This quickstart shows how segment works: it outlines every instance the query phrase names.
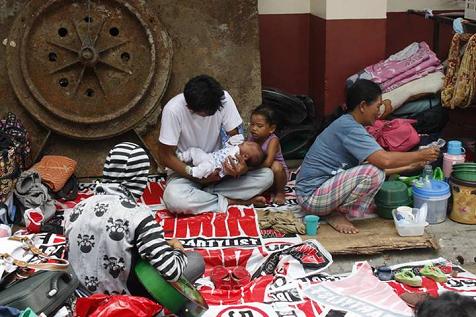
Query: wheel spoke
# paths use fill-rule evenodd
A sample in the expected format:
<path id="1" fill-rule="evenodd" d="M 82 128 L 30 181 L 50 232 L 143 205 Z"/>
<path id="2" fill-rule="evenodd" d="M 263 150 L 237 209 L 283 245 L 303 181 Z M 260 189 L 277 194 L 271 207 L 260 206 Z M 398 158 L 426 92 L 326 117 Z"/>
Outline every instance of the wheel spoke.
<path id="1" fill-rule="evenodd" d="M 84 73 L 86 68 L 85 64 L 82 68 L 80 73 L 78 79 L 74 88 L 73 94 L 76 95 L 78 89 L 84 75 Z"/>
<path id="2" fill-rule="evenodd" d="M 83 46 L 85 43 L 85 42 L 80 33 L 77 25 L 76 22 L 75 23 L 72 19 L 71 23 L 73 24 L 74 28 L 79 40 L 80 40 L 80 41 Z"/>
<path id="3" fill-rule="evenodd" d="M 98 63 L 101 63 L 119 71 L 132 75 L 132 71 L 121 67 L 122 66 L 118 66 L 106 61 L 101 59 L 101 60 L 98 61 Z"/>
<path id="4" fill-rule="evenodd" d="M 102 21 L 100 27 L 98 30 L 92 43 L 92 45 L 95 45 L 99 37 L 103 27 L 106 21 L 105 19 L 103 20 Z"/>
<path id="5" fill-rule="evenodd" d="M 61 66 L 57 68 L 52 70 L 49 74 L 53 74 L 62 70 L 66 69 L 75 65 L 76 64 L 80 63 L 79 60 L 77 60 L 72 62 L 71 62 Z"/>
<path id="6" fill-rule="evenodd" d="M 104 86 L 100 77 L 98 73 L 97 72 L 96 68 L 93 68 L 94 75 L 95 75 L 98 81 L 99 85 L 100 88 L 103 94 L 105 95 L 105 91 Z"/>
<path id="7" fill-rule="evenodd" d="M 129 40 L 125 40 L 125 41 L 119 43 L 113 44 L 105 48 L 99 49 L 98 48 L 98 53 L 100 54 L 110 50 L 121 46 L 129 42 Z"/>
<path id="8" fill-rule="evenodd" d="M 57 47 L 62 48 L 66 50 L 77 54 L 78 52 L 79 54 L 79 50 L 76 49 L 68 46 L 61 43 L 54 42 L 50 40 L 46 40 L 47 43 Z"/>

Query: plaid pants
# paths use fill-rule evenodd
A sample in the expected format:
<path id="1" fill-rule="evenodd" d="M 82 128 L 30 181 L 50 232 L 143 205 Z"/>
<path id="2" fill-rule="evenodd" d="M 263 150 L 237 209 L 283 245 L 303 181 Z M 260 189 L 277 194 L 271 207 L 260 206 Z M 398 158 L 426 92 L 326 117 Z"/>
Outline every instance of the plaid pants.
<path id="1" fill-rule="evenodd" d="M 330 214 L 333 210 L 337 210 L 345 214 L 349 218 L 357 218 L 365 216 L 368 212 L 369 206 L 372 202 L 374 197 L 382 185 L 385 179 L 385 175 L 384 171 L 372 165 L 367 164 L 358 166 L 347 170 L 338 174 L 325 182 L 319 187 L 315 191 L 312 195 L 305 197 L 298 196 L 297 200 L 305 212 L 322 216 Z"/>

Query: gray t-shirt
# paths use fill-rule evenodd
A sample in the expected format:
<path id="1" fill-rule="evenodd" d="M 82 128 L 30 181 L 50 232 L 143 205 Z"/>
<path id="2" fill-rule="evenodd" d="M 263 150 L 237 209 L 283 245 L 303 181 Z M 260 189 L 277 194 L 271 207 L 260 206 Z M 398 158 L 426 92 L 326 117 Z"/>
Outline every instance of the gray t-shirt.
<path id="1" fill-rule="evenodd" d="M 376 141 L 367 131 L 362 125 L 355 121 L 352 115 L 346 113 L 335 121 L 317 137 L 307 154 L 303 162 L 296 181 L 296 192 L 298 196 L 305 197 L 310 195 L 321 185 L 329 179 L 343 171 L 354 167 L 365 161 L 371 154 L 382 149 Z"/>

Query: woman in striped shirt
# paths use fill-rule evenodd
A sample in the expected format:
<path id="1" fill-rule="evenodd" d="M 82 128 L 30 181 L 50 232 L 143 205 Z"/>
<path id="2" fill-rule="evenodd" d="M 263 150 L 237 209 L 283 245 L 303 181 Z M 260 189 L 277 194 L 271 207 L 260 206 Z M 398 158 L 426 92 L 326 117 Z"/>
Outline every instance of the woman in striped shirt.
<path id="1" fill-rule="evenodd" d="M 103 170 L 103 182 L 96 186 L 95 195 L 79 203 L 70 214 L 65 227 L 69 243 L 69 260 L 82 285 L 92 293 L 147 295 L 146 291 L 138 281 L 133 268 L 139 257 L 146 260 L 157 269 L 166 280 L 175 281 L 183 274 L 192 282 L 203 274 L 204 268 L 203 258 L 196 252 L 185 252 L 180 242 L 176 240 L 165 241 L 162 227 L 155 219 L 151 209 L 137 202 L 146 187 L 150 163 L 145 150 L 133 143 L 126 142 L 116 145 L 109 153 Z"/>

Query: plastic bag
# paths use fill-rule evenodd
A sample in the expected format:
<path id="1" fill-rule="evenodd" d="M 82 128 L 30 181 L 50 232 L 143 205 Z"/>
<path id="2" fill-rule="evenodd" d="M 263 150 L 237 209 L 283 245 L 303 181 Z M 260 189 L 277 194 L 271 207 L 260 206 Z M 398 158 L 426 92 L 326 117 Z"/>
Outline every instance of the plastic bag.
<path id="1" fill-rule="evenodd" d="M 162 308 L 160 305 L 153 301 L 146 298 L 133 296 L 121 295 L 113 295 L 95 294 L 88 297 L 78 299 L 76 306 L 76 317 L 108 317 L 112 316 L 131 317 L 154 317 Z"/>

